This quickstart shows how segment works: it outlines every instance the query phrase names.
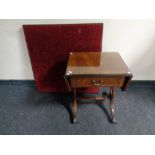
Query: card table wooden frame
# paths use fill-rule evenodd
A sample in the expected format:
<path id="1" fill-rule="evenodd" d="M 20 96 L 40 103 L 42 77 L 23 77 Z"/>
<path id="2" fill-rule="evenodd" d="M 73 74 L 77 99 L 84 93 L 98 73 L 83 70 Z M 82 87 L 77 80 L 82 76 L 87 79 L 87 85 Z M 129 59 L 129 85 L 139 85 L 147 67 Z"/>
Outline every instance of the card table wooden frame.
<path id="1" fill-rule="evenodd" d="M 118 52 L 77 52 L 75 53 L 71 52 L 69 58 L 67 67 L 66 72 L 64 78 L 69 91 L 73 91 L 74 95 L 74 103 L 73 118 L 73 122 L 74 124 L 77 120 L 77 100 L 80 99 L 84 99 L 93 100 L 91 99 L 100 100 L 110 99 L 111 119 L 114 124 L 115 123 L 114 106 L 115 88 L 119 87 L 120 88 L 124 91 L 127 87 L 128 83 L 129 83 L 133 76 L 131 72 L 121 57 Z M 102 96 L 90 97 L 82 97 L 78 98 L 76 93 L 76 89 L 83 88 L 90 88 L 88 87 L 94 88 L 107 87 L 111 88 L 109 93 L 104 92 L 103 91 Z"/>

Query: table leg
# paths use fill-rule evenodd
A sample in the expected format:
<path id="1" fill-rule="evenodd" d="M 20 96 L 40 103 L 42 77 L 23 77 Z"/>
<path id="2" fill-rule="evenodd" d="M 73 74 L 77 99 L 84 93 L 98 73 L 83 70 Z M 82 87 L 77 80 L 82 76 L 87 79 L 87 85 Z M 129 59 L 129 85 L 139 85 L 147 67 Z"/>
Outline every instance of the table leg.
<path id="1" fill-rule="evenodd" d="M 115 119 L 115 115 L 113 114 L 115 114 L 114 105 L 114 99 L 115 91 L 115 87 L 111 87 L 110 90 L 110 103 L 111 115 L 112 119 L 111 117 L 113 123 L 116 123 Z"/>
<path id="2" fill-rule="evenodd" d="M 74 105 L 73 118 L 73 123 L 76 123 L 77 119 L 77 101 L 76 92 L 76 88 L 74 88 Z"/>

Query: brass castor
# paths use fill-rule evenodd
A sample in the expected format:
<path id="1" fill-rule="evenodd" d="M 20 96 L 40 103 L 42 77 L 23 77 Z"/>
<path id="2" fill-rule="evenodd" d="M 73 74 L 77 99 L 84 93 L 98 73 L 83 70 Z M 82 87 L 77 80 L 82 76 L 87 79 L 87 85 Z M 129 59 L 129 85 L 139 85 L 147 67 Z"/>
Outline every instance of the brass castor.
<path id="1" fill-rule="evenodd" d="M 112 118 L 111 120 L 113 124 L 118 124 L 118 122 L 114 119 L 116 118 Z"/>
<path id="2" fill-rule="evenodd" d="M 77 122 L 77 118 L 73 118 L 73 123 L 76 123 Z"/>

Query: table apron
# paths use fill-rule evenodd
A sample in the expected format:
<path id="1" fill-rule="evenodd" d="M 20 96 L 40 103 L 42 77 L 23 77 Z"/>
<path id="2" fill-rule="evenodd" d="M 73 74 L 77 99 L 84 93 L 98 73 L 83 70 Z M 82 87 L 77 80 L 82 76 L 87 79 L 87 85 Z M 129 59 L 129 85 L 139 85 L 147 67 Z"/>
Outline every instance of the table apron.
<path id="1" fill-rule="evenodd" d="M 124 83 L 125 77 L 105 77 L 107 78 L 103 77 L 73 77 L 70 79 L 71 85 L 71 87 L 74 88 L 90 87 L 122 87 Z"/>

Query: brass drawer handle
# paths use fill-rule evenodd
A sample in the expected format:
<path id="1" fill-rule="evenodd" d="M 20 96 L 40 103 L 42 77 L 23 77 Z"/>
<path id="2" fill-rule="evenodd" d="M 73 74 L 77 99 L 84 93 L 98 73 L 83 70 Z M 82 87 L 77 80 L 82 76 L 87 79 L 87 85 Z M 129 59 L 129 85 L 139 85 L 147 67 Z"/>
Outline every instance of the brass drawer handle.
<path id="1" fill-rule="evenodd" d="M 97 86 L 101 86 L 101 83 L 96 83 L 93 85 Z"/>
<path id="2" fill-rule="evenodd" d="M 93 84 L 93 85 L 97 86 L 101 86 L 103 81 L 104 80 L 100 80 L 98 83 L 96 80 L 92 80 Z"/>

